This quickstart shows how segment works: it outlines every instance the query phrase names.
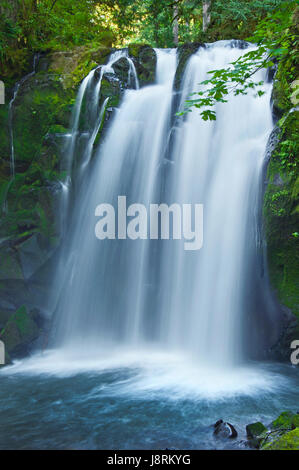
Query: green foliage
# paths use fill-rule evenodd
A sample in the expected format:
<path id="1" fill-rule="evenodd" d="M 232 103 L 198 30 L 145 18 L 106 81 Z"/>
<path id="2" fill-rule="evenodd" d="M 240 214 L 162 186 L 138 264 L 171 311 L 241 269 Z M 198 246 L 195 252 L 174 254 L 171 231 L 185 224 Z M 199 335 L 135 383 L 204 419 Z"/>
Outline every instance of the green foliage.
<path id="1" fill-rule="evenodd" d="M 213 108 L 216 103 L 222 103 L 227 102 L 227 97 L 230 93 L 235 95 L 246 94 L 251 89 L 256 90 L 256 96 L 262 96 L 264 93 L 262 89 L 263 82 L 254 80 L 254 75 L 257 70 L 264 68 L 269 68 L 273 67 L 276 61 L 284 61 L 289 60 L 294 63 L 294 72 L 298 59 L 298 38 L 294 30 L 293 19 L 293 14 L 298 15 L 297 5 L 298 1 L 285 1 L 277 11 L 273 12 L 260 22 L 254 34 L 250 39 L 258 44 L 257 48 L 246 53 L 232 63 L 226 68 L 210 71 L 211 78 L 200 83 L 201 89 L 192 95 L 199 97 L 188 99 L 186 103 L 188 109 L 193 107 L 201 109 L 203 108 Z M 215 119 L 215 111 L 212 109 L 207 113 L 206 109 L 201 111 L 201 114 L 204 119 Z"/>

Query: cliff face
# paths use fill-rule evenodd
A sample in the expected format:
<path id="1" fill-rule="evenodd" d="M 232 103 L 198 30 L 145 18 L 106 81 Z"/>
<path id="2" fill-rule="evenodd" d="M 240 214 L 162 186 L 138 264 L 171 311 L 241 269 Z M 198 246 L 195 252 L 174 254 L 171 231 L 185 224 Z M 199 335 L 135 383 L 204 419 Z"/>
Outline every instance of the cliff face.
<path id="1" fill-rule="evenodd" d="M 285 330 L 276 349 L 280 356 L 289 360 L 291 341 L 299 338 L 299 232 L 299 192 L 298 119 L 299 113 L 297 103 L 296 94 L 292 92 L 293 79 L 299 71 L 295 64 L 291 59 L 279 64 L 274 80 L 273 97 L 273 107 L 274 115 L 278 121 L 275 132 L 275 145 L 268 165 L 267 176 L 267 186 L 264 199 L 264 222 L 267 245 L 268 265 L 271 284 L 284 311 L 285 317 Z"/>
<path id="2" fill-rule="evenodd" d="M 6 104 L 0 106 L 0 207 L 1 211 L 0 234 L 0 338 L 5 342 L 7 353 L 13 356 L 25 354 L 42 332 L 47 330 L 46 300 L 49 294 L 51 274 L 56 265 L 56 254 L 59 247 L 61 232 L 59 212 L 62 189 L 60 181 L 64 181 L 66 166 L 64 151 L 68 137 L 71 114 L 80 82 L 90 71 L 98 66 L 106 63 L 113 50 L 106 47 L 91 49 L 81 47 L 71 51 L 44 54 L 36 58 L 35 69 L 17 84 L 14 90 L 7 90 Z M 128 62 L 121 59 L 115 63 L 115 76 L 113 80 L 109 73 L 103 76 L 99 106 L 107 97 L 109 110 L 105 118 L 106 122 L 112 114 L 113 108 L 118 106 L 123 92 L 128 85 Z M 147 45 L 132 45 L 129 52 L 134 63 L 142 86 L 153 82 L 155 75 L 155 51 Z M 84 132 L 85 123 L 81 121 L 79 131 Z M 100 131 L 105 132 L 105 124 Z"/>

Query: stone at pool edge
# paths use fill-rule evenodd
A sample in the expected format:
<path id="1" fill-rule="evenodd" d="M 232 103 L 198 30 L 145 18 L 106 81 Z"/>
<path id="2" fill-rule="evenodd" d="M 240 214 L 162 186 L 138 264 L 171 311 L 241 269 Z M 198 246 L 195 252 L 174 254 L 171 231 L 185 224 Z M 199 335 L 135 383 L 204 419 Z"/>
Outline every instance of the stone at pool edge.
<path id="1" fill-rule="evenodd" d="M 285 433 L 277 439 L 276 439 L 271 442 L 267 443 L 264 445 L 262 445 L 261 450 L 299 450 L 299 428 L 296 428 L 293 430 Z"/>
<path id="2" fill-rule="evenodd" d="M 217 437 L 228 438 L 232 439 L 237 437 L 238 435 L 237 431 L 233 425 L 220 419 L 214 425 L 214 433 Z"/>
<path id="3" fill-rule="evenodd" d="M 250 424 L 246 426 L 246 432 L 250 447 L 259 448 L 261 442 L 263 438 L 264 433 L 267 432 L 267 428 L 260 422 L 256 422 Z"/>

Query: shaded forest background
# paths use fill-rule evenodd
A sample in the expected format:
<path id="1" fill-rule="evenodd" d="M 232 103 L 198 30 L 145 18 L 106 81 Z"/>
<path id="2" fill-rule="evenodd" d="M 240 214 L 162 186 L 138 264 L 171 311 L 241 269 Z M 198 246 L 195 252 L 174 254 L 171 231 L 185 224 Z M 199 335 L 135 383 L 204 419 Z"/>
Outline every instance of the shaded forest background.
<path id="1" fill-rule="evenodd" d="M 287 0 L 114 0 L 2 0 L 0 7 L 0 75 L 6 78 L 22 76 L 28 67 L 28 62 L 34 52 L 41 51 L 47 52 L 70 49 L 77 46 L 92 46 L 103 45 L 109 47 L 119 47 L 132 43 L 147 43 L 154 47 L 172 47 L 187 42 L 214 41 L 220 39 L 247 39 L 255 30 L 260 21 L 279 9 Z"/>

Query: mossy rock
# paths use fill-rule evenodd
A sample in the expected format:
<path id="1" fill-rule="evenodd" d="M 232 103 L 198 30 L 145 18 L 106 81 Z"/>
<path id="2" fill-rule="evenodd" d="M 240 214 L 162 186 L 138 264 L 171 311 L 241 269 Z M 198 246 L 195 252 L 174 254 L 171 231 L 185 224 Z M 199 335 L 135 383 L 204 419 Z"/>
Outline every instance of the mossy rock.
<path id="1" fill-rule="evenodd" d="M 15 161 L 17 170 L 22 171 L 26 170 L 36 155 L 40 154 L 44 138 L 53 125 L 59 125 L 67 129 L 71 113 L 71 106 L 74 100 L 74 94 L 71 90 L 68 94 L 63 88 L 57 77 L 51 77 L 41 74 L 33 77 L 26 82 L 20 91 L 15 102 L 13 114 L 15 155 Z"/>
<path id="2" fill-rule="evenodd" d="M 139 84 L 141 87 L 149 85 L 155 83 L 156 69 L 157 57 L 154 50 L 151 46 L 145 45 L 133 44 L 128 47 L 129 54 L 132 59 L 136 69 L 137 77 L 138 75 Z"/>
<path id="3" fill-rule="evenodd" d="M 299 428 L 297 428 L 293 430 L 284 434 L 278 438 L 273 440 L 272 442 L 267 443 L 267 442 L 263 445 L 262 446 L 261 450 L 299 450 Z"/>
<path id="4" fill-rule="evenodd" d="M 262 441 L 264 437 L 267 430 L 267 428 L 260 422 L 255 422 L 257 423 L 252 423 L 246 426 L 246 431 L 250 446 L 255 448 L 259 448 L 260 444 Z"/>
<path id="5" fill-rule="evenodd" d="M 267 172 L 268 184 L 265 192 L 263 209 L 265 232 L 267 243 L 267 252 L 270 281 L 281 304 L 286 307 L 299 319 L 299 145 L 298 136 L 299 112 L 286 113 L 280 121 L 280 128 L 279 141 L 271 156 Z M 292 340 L 297 338 L 299 328 L 292 324 L 291 330 L 287 325 L 286 337 L 280 342 L 286 346 L 280 348 L 285 357 L 290 356 L 289 345 Z M 292 322 L 292 316 L 288 315 Z"/>
<path id="6" fill-rule="evenodd" d="M 119 104 L 122 95 L 122 91 L 120 82 L 111 74 L 105 74 L 102 79 L 101 87 L 100 106 L 104 102 L 106 98 L 109 98 L 109 104 L 107 104 L 111 107 L 117 107 Z"/>
<path id="7" fill-rule="evenodd" d="M 204 47 L 204 44 L 200 43 L 187 43 L 180 46 L 179 45 L 178 52 L 178 63 L 174 80 L 174 89 L 178 91 L 179 91 L 181 86 L 182 80 L 186 66 L 187 62 L 191 55 L 195 53 L 200 47 Z"/>
<path id="8" fill-rule="evenodd" d="M 7 171 L 9 165 L 5 164 L 5 162 L 9 161 L 11 149 L 10 151 L 10 138 L 8 122 L 8 103 L 4 105 L 0 105 L 0 165 L 1 163 L 0 170 L 0 180 L 2 176 L 6 177 L 9 176 L 9 171 Z M 7 96 L 6 99 L 7 101 Z"/>
<path id="9" fill-rule="evenodd" d="M 12 279 L 19 280 L 23 280 L 24 278 L 19 259 L 17 253 L 13 250 L 5 248 L 0 249 L 0 280 Z"/>
<path id="10" fill-rule="evenodd" d="M 39 329 L 37 325 L 33 319 L 31 315 L 27 310 L 25 306 L 22 306 L 11 316 L 6 325 L 0 334 L 0 339 L 4 342 L 6 350 L 9 355 L 13 355 L 28 347 L 39 335 Z"/>
<path id="11" fill-rule="evenodd" d="M 142 50 L 145 49 L 151 48 L 151 46 L 147 44 L 143 43 L 132 43 L 128 45 L 128 49 L 129 55 L 133 58 L 138 59 Z"/>
<path id="12" fill-rule="evenodd" d="M 285 411 L 275 420 L 271 423 L 271 428 L 274 429 L 289 429 L 287 430 L 294 429 L 298 427 L 299 427 L 299 414 L 296 414 L 289 411 Z"/>
<path id="13" fill-rule="evenodd" d="M 129 83 L 128 84 L 129 73 L 130 67 L 127 59 L 123 57 L 116 61 L 113 65 L 114 72 L 117 77 L 122 83 L 123 87 L 128 87 Z"/>

